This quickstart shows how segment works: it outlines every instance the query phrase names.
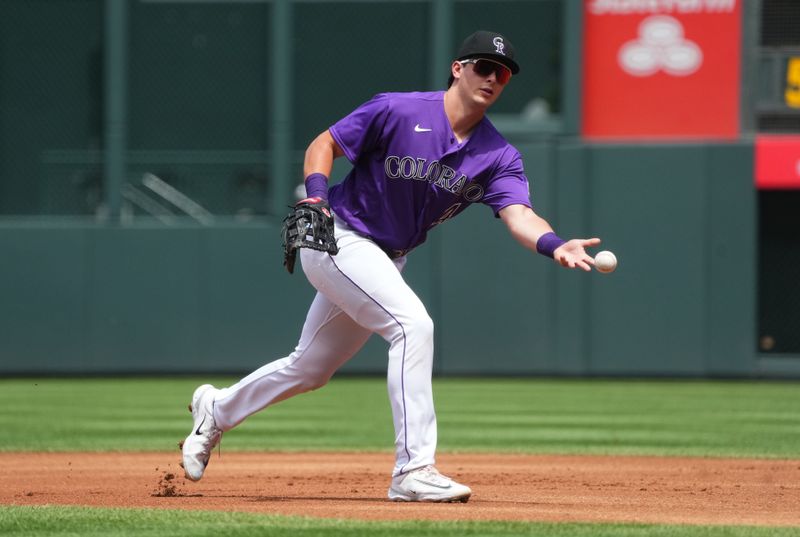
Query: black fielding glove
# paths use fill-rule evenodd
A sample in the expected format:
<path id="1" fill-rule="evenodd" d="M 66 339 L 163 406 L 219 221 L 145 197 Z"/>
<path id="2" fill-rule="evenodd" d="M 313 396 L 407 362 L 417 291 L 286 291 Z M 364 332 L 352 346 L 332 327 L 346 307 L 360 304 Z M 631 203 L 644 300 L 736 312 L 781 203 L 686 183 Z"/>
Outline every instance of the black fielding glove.
<path id="1" fill-rule="evenodd" d="M 325 252 L 335 256 L 338 252 L 338 248 L 334 234 L 334 219 L 327 201 L 318 197 L 304 199 L 298 202 L 290 213 L 284 218 L 281 232 L 284 251 L 284 265 L 290 274 L 293 273 L 298 248 L 309 248 Z"/>

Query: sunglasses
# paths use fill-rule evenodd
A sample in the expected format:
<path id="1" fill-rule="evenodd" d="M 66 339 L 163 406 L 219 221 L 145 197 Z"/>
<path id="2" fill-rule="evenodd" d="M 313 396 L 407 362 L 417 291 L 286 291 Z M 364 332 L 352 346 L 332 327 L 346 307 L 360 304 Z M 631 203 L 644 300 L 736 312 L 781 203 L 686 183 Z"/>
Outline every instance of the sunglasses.
<path id="1" fill-rule="evenodd" d="M 485 78 L 494 72 L 497 82 L 502 85 L 507 84 L 512 75 L 511 70 L 506 66 L 498 62 L 484 58 L 478 59 L 472 59 L 458 61 L 462 66 L 466 64 L 474 64 L 473 70 L 478 75 Z"/>

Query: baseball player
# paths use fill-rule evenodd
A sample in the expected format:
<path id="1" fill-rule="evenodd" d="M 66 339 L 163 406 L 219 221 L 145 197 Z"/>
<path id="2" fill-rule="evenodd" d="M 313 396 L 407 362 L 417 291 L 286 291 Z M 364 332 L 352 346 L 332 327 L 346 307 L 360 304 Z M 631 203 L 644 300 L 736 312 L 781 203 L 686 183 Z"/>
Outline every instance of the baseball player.
<path id="1" fill-rule="evenodd" d="M 297 204 L 291 226 L 300 221 L 300 232 L 284 231 L 284 242 L 298 239 L 300 248 L 286 247 L 287 267 L 291 273 L 298 251 L 304 273 L 318 292 L 311 305 L 296 348 L 287 356 L 262 366 L 232 386 L 219 389 L 207 384 L 197 388 L 192 397 L 193 428 L 183 444 L 183 464 L 188 480 L 199 480 L 221 435 L 252 414 L 285 399 L 325 385 L 337 369 L 363 346 L 373 332 L 389 343 L 387 381 L 395 432 L 395 463 L 387 496 L 394 501 L 467 502 L 471 489 L 439 473 L 435 467 L 437 426 L 432 394 L 433 322 L 421 301 L 401 276 L 409 253 L 424 242 L 429 231 L 476 203 L 487 204 L 523 247 L 552 258 L 564 267 L 591 270 L 594 261 L 584 248 L 600 244 L 599 238 L 560 240 L 547 221 L 533 211 L 520 153 L 500 135 L 485 115 L 519 69 L 512 43 L 498 32 L 478 31 L 465 39 L 451 67 L 447 91 L 378 94 L 316 137 L 306 149 L 304 164 L 307 198 Z M 345 156 L 354 167 L 341 183 L 327 188 L 333 160 Z"/>

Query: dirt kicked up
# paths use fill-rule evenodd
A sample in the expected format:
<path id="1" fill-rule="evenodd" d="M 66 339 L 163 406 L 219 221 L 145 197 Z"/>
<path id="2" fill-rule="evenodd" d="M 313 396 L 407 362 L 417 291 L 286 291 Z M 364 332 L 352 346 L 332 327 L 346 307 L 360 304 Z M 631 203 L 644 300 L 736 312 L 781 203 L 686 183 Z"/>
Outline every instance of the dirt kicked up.
<path id="1" fill-rule="evenodd" d="M 475 454 L 446 454 L 439 457 L 438 470 L 472 487 L 473 495 L 467 504 L 406 504 L 389 502 L 386 497 L 392 463 L 391 454 L 359 453 L 224 453 L 221 457 L 215 452 L 202 482 L 184 480 L 178 453 L 7 453 L 0 453 L 0 505 L 66 505 L 236 511 L 268 514 L 363 519 L 500 520 L 790 526 L 800 526 L 800 460 L 782 460 L 654 457 L 626 457 Z"/>

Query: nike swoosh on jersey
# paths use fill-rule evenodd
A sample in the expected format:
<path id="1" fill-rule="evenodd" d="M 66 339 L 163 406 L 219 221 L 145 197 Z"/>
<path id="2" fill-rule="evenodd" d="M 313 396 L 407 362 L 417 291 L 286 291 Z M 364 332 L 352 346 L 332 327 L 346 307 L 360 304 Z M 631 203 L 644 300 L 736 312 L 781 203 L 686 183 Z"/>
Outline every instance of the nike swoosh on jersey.
<path id="1" fill-rule="evenodd" d="M 417 124 L 416 124 L 414 128 L 414 131 L 417 132 L 429 132 L 433 130 L 430 128 L 424 128 L 419 126 L 421 125 Z"/>

